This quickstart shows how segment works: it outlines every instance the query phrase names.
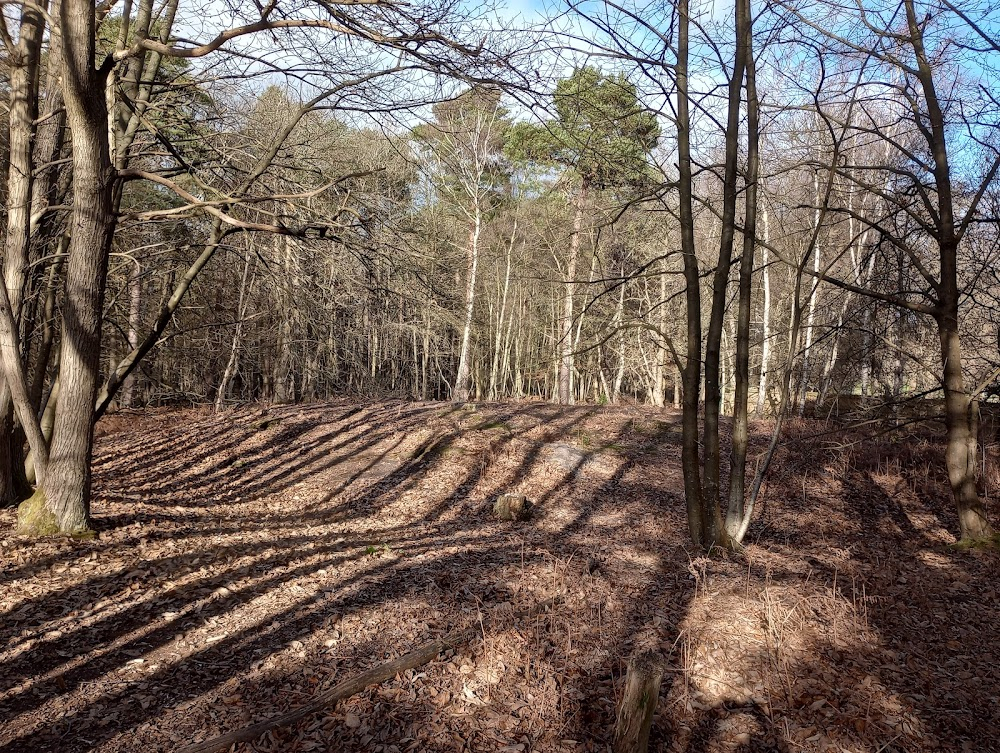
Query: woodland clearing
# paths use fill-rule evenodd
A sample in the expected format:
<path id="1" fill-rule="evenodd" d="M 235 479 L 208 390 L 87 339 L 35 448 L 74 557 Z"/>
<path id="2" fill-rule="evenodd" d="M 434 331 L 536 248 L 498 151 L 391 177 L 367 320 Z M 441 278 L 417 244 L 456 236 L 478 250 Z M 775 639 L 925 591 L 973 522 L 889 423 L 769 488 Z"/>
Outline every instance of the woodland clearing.
<path id="1" fill-rule="evenodd" d="M 188 410 L 118 412 L 98 424 L 94 469 L 95 540 L 14 537 L 14 510 L 3 510 L 0 579 L 0 752 L 168 751 L 293 709 L 334 684 L 453 630 L 487 623 L 481 639 L 292 726 L 235 747 L 239 751 L 606 751 L 626 661 L 639 648 L 655 648 L 668 662 L 650 748 L 665 751 L 847 751 L 1000 751 L 1000 621 L 995 554 L 951 549 L 957 527 L 937 434 L 912 428 L 873 439 L 818 421 L 792 421 L 775 462 L 743 556 L 706 558 L 690 547 L 680 470 L 680 412 L 634 407 L 562 407 L 543 403 L 455 405 L 341 400 L 302 406 L 255 407 L 219 414 Z M 523 494 L 535 504 L 528 522 L 496 521 L 492 504 L 501 493 Z M 997 446 L 985 445 L 983 501 L 997 519 Z M 765 447 L 770 424 L 752 424 L 751 459 Z M 554 607 L 525 621 L 509 617 L 555 596 Z"/>

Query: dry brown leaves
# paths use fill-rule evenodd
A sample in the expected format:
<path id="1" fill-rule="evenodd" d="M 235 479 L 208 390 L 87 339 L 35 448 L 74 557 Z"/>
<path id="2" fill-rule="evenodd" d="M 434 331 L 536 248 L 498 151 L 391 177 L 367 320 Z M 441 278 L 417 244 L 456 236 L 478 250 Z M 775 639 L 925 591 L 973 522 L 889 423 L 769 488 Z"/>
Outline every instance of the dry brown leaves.
<path id="1" fill-rule="evenodd" d="M 95 516 L 101 535 L 94 541 L 28 541 L 12 537 L 13 511 L 3 511 L 0 678 L 0 751 L 167 751 L 293 708 L 344 678 L 458 627 L 478 624 L 485 614 L 514 612 L 561 593 L 559 607 L 528 622 L 484 631 L 480 641 L 290 728 L 265 736 L 240 751 L 605 751 L 625 663 L 633 650 L 652 646 L 667 656 L 670 666 L 654 727 L 653 748 L 668 751 L 990 751 L 1000 736 L 1000 671 L 995 558 L 946 548 L 956 527 L 939 465 L 940 446 L 929 436 L 834 445 L 807 421 L 791 426 L 745 559 L 706 559 L 688 552 L 679 464 L 678 414 L 640 409 L 559 408 L 541 404 L 480 406 L 475 412 L 438 404 L 335 402 L 320 405 L 246 410 L 218 417 L 191 411 L 119 414 L 101 422 L 95 470 Z M 538 506 L 530 523 L 502 523 L 489 514 L 500 493 L 523 493 Z"/>

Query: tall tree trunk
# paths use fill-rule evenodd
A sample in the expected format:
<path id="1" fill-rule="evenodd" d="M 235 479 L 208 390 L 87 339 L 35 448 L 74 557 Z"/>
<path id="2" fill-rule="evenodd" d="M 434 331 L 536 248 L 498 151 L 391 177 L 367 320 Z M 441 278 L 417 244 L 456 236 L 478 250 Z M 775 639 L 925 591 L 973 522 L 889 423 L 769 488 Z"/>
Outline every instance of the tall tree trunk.
<path id="1" fill-rule="evenodd" d="M 44 113 L 40 119 L 35 133 L 34 160 L 36 170 L 32 195 L 31 218 L 31 232 L 35 233 L 42 227 L 52 225 L 51 214 L 45 215 L 45 209 L 51 205 L 59 203 L 58 190 L 61 171 L 58 162 L 66 139 L 64 98 L 61 83 L 62 34 L 58 22 L 60 0 L 53 0 L 49 13 L 53 23 L 50 29 L 47 56 Z"/>
<path id="2" fill-rule="evenodd" d="M 679 218 L 685 289 L 687 341 L 686 362 L 683 380 L 682 447 L 682 465 L 689 532 L 695 545 L 702 548 L 711 546 L 713 542 L 705 538 L 704 503 L 699 444 L 699 395 L 701 383 L 702 341 L 700 276 L 695 244 L 690 119 L 690 99 L 688 78 L 690 17 L 688 0 L 678 0 L 678 42 L 676 67 L 677 113 Z"/>
<path id="3" fill-rule="evenodd" d="M 762 211 L 764 238 L 765 244 L 762 248 L 763 293 L 762 332 L 761 361 L 756 404 L 754 413 L 758 416 L 762 415 L 767 394 L 767 387 L 771 348 L 770 337 L 771 292 L 769 262 L 770 226 L 767 208 L 765 206 Z"/>
<path id="4" fill-rule="evenodd" d="M 576 198 L 573 226 L 570 240 L 563 300 L 563 308 L 560 324 L 560 356 L 558 368 L 558 403 L 566 405 L 573 403 L 572 377 L 574 365 L 573 328 L 575 281 L 583 224 L 589 190 L 589 182 L 585 177 L 581 182 Z"/>
<path id="5" fill-rule="evenodd" d="M 944 389 L 947 438 L 946 463 L 950 484 L 957 507 L 962 540 L 988 539 L 994 533 L 979 499 L 976 480 L 978 436 L 978 403 L 969 394 L 965 387 L 962 369 L 962 352 L 958 328 L 957 301 L 942 301 L 945 312 L 937 319 L 944 367 Z"/>
<path id="6" fill-rule="evenodd" d="M 92 441 L 101 346 L 101 324 L 109 250 L 116 219 L 112 205 L 113 169 L 109 153 L 108 122 L 104 73 L 95 69 L 95 21 L 93 4 L 85 0 L 63 0 L 60 17 L 63 39 L 63 87 L 69 124 L 73 135 L 73 206 L 64 297 L 60 363 L 60 397 L 56 410 L 54 434 L 47 471 L 33 497 L 20 506 L 19 529 L 27 534 L 72 533 L 87 530 L 89 519 Z"/>
<path id="7" fill-rule="evenodd" d="M 913 0 L 904 0 L 908 29 L 916 63 L 916 72 L 926 103 L 929 128 L 922 128 L 933 156 L 935 191 L 937 202 L 937 237 L 939 253 L 940 278 L 936 319 L 940 336 L 947 433 L 946 462 L 950 484 L 957 508 L 962 540 L 977 540 L 991 538 L 994 533 L 979 499 L 976 480 L 978 405 L 964 385 L 959 325 L 958 247 L 966 225 L 960 230 L 956 225 L 945 122 L 933 79 L 933 72 L 924 46 L 922 22 L 918 20 Z"/>
<path id="8" fill-rule="evenodd" d="M 47 3 L 43 1 L 36 7 L 28 5 L 23 8 L 18 41 L 10 72 L 9 153 L 9 167 L 7 193 L 7 225 L 4 246 L 4 280 L 15 321 L 20 322 L 21 310 L 27 277 L 29 243 L 30 239 L 32 195 L 35 170 L 32 148 L 38 114 L 38 87 L 41 44 L 45 24 L 43 16 Z"/>
<path id="9" fill-rule="evenodd" d="M 39 317 L 42 334 L 32 368 L 29 384 L 30 401 L 36 412 L 40 410 L 55 339 L 56 319 L 56 301 L 61 284 L 62 256 L 68 246 L 69 238 L 63 234 L 60 239 L 57 259 L 48 267 L 45 297 Z"/>
<path id="10" fill-rule="evenodd" d="M 430 343 L 431 325 L 429 313 L 425 313 L 425 324 L 422 343 L 423 347 L 421 369 L 421 386 L 420 388 L 421 400 L 426 401 L 429 396 L 429 375 Z"/>
<path id="11" fill-rule="evenodd" d="M 730 491 L 725 525 L 728 534 L 734 542 L 740 542 L 748 530 L 753 507 L 746 505 L 746 462 L 748 443 L 749 361 L 753 266 L 756 243 L 756 228 L 758 185 L 759 105 L 756 92 L 755 65 L 752 46 L 752 25 L 748 0 L 737 0 L 746 3 L 746 10 L 738 16 L 739 34 L 745 36 L 748 49 L 746 58 L 747 120 L 748 137 L 743 241 L 739 280 L 735 365 L 734 369 L 735 387 L 730 465 Z"/>
<path id="12" fill-rule="evenodd" d="M 293 269 L 293 253 L 292 244 L 287 236 L 280 236 L 277 240 L 281 253 L 281 264 L 284 272 L 282 281 L 278 288 L 278 335 L 275 347 L 272 376 L 274 392 L 273 400 L 280 404 L 294 401 L 294 381 L 293 368 L 294 360 L 292 352 L 294 306 L 292 304 L 294 297 L 293 289 L 297 266 Z M 375 367 L 373 358 L 372 373 L 374 378 Z M 374 326 L 371 333 L 376 336 Z"/>
<path id="13" fill-rule="evenodd" d="M 619 331 L 617 337 L 617 364 L 610 400 L 612 404 L 619 404 L 626 363 L 625 335 L 624 331 Z M 623 281 L 620 287 L 619 296 L 612 325 L 616 329 L 620 329 L 622 325 L 626 286 Z"/>
<path id="14" fill-rule="evenodd" d="M 142 286 L 141 266 L 136 259 L 131 268 L 128 284 L 129 302 L 129 314 L 127 336 L 127 344 L 130 352 L 134 350 L 138 345 L 141 310 Z M 125 380 L 122 391 L 121 405 L 127 408 L 134 407 L 136 378 L 133 371 Z"/>
<path id="15" fill-rule="evenodd" d="M 254 253 L 251 248 L 247 253 L 242 274 L 236 313 L 237 320 L 235 326 L 228 360 L 216 395 L 215 412 L 221 412 L 225 406 L 225 402 L 231 381 L 235 373 L 242 341 L 243 327 L 247 309 L 249 282 Z"/>
<path id="16" fill-rule="evenodd" d="M 11 310 L 13 340 L 3 346 L 12 348 L 10 365 L 24 373 L 23 361 L 18 334 L 27 279 L 29 245 L 30 241 L 32 194 L 35 172 L 33 145 L 38 114 L 40 53 L 45 23 L 44 14 L 47 4 L 44 0 L 36 6 L 24 6 L 21 11 L 18 43 L 9 61 L 9 147 L 6 206 L 7 214 L 6 232 L 4 240 L 3 281 Z M 22 491 L 17 483 L 16 472 L 21 459 L 20 442 L 15 438 L 10 385 L 0 395 L 0 504 L 8 505 L 18 501 Z"/>
<path id="17" fill-rule="evenodd" d="M 735 8 L 736 52 L 728 94 L 722 223 L 718 261 L 713 278 L 712 305 L 705 349 L 704 467 L 703 484 L 702 546 L 707 549 L 715 547 L 730 548 L 733 544 L 722 522 L 719 505 L 721 471 L 720 414 L 722 393 L 721 372 L 721 347 L 734 242 L 738 183 L 739 136 L 742 84 L 746 69 L 749 38 L 746 33 L 748 0 L 737 0 Z"/>
<path id="18" fill-rule="evenodd" d="M 573 340 L 573 353 L 579 352 L 582 335 L 582 331 L 589 306 L 584 305 L 575 323 L 575 330 Z M 597 250 L 596 246 L 592 245 L 591 250 L 591 260 L 586 289 L 591 291 L 597 268 Z M 580 399 L 585 401 L 586 397 L 586 388 L 581 384 L 578 392 Z M 574 358 L 574 374 L 579 372 L 576 366 Z"/>
<path id="19" fill-rule="evenodd" d="M 864 307 L 862 318 L 862 357 L 860 380 L 860 393 L 863 399 L 872 395 L 872 383 L 873 363 L 875 354 L 873 345 L 872 326 L 873 306 L 869 305 Z"/>
<path id="20" fill-rule="evenodd" d="M 805 337 L 801 369 L 798 406 L 798 414 L 801 418 L 804 414 L 810 380 L 810 372 L 815 315 L 818 299 L 818 290 L 820 279 L 818 275 L 821 264 L 821 247 L 818 242 L 814 244 L 813 269 L 814 274 L 811 282 L 810 293 L 807 304 L 808 310 L 805 329 Z M 821 200 L 818 174 L 814 174 L 813 178 L 816 207 L 814 211 L 814 222 L 813 237 L 819 232 L 820 213 L 819 205 Z"/>
<path id="21" fill-rule="evenodd" d="M 507 314 L 512 266 L 512 254 L 518 227 L 517 221 L 515 218 L 510 240 L 507 247 L 505 273 L 500 300 L 489 381 L 489 400 L 499 400 L 502 392 L 502 381 L 500 372 L 505 359 L 501 357 L 507 350 L 504 343 L 504 336 Z"/>
<path id="22" fill-rule="evenodd" d="M 57 376 L 51 387 L 43 408 L 39 423 L 43 439 L 47 443 L 51 442 L 54 426 L 56 408 L 58 404 L 60 384 Z M 33 452 L 29 451 L 24 462 L 24 472 L 26 480 L 29 484 L 34 484 L 38 481 L 35 463 L 35 458 Z"/>
<path id="23" fill-rule="evenodd" d="M 666 403 L 666 374 L 673 366 L 670 352 L 665 339 L 668 324 L 667 309 L 667 276 L 665 272 L 661 271 L 659 279 L 658 330 L 659 328 L 657 361 L 655 365 L 653 405 L 657 407 L 664 407 Z"/>
<path id="24" fill-rule="evenodd" d="M 466 253 L 466 272 L 462 336 L 461 341 L 459 362 L 453 394 L 453 400 L 457 402 L 468 402 L 470 393 L 469 383 L 470 379 L 471 355 L 470 351 L 477 278 L 482 217 L 477 194 L 474 199 Z"/>

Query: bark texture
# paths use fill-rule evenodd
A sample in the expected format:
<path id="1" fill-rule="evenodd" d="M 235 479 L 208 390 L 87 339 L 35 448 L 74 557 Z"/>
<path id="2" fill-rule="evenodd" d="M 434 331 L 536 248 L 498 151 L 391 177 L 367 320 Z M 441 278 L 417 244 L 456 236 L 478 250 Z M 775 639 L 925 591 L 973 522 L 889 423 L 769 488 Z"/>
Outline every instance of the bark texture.
<path id="1" fill-rule="evenodd" d="M 29 515 L 33 505 L 42 504 L 55 520 L 59 533 L 74 533 L 88 529 L 92 448 L 101 343 L 101 328 L 109 248 L 115 225 L 112 197 L 114 171 L 110 160 L 107 107 L 103 73 L 95 68 L 95 22 L 93 5 L 85 0 L 64 0 L 60 9 L 63 47 L 62 77 L 68 120 L 73 136 L 73 204 L 64 295 L 60 364 L 61 396 L 56 410 L 54 434 L 46 476 L 19 520 L 22 533 L 39 534 L 49 521 L 46 515 Z"/>
<path id="2" fill-rule="evenodd" d="M 731 451 L 729 500 L 725 524 L 728 536 L 735 542 L 740 542 L 748 529 L 754 506 L 746 504 L 746 463 L 748 443 L 750 320 L 751 313 L 753 265 L 756 245 L 759 119 L 749 6 L 742 0 L 737 1 L 738 34 L 746 38 L 747 142 L 747 158 L 743 242 L 739 278 L 738 306 L 734 376 L 735 387 Z"/>
<path id="3" fill-rule="evenodd" d="M 648 749 L 652 719 L 657 706 L 664 669 L 662 659 L 654 652 L 642 652 L 632 657 L 629 661 L 624 690 L 618 708 L 614 734 L 613 749 L 614 753 L 645 753 Z"/>

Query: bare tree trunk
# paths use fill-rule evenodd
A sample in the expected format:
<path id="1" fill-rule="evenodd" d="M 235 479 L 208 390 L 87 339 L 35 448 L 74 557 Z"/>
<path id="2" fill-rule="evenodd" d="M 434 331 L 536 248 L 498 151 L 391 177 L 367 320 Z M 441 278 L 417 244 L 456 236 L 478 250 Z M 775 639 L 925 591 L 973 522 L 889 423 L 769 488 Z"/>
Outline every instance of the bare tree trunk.
<path id="1" fill-rule="evenodd" d="M 759 107 L 755 83 L 755 64 L 752 46 L 752 26 L 748 0 L 744 0 L 746 8 L 742 14 L 738 13 L 738 26 L 743 22 L 737 33 L 745 36 L 748 49 L 746 60 L 747 120 L 748 137 L 743 242 L 739 282 L 735 366 L 735 387 L 730 465 L 730 491 L 725 525 L 728 534 L 734 542 L 741 542 L 749 527 L 753 506 L 746 506 L 746 461 L 748 445 L 748 425 L 750 328 L 754 255 L 756 244 L 756 228 L 758 185 Z"/>
<path id="2" fill-rule="evenodd" d="M 732 382 L 732 361 L 734 357 L 734 348 L 733 343 L 734 337 L 732 317 L 726 317 L 721 337 L 720 348 L 720 403 L 722 415 L 731 415 L 732 404 L 729 393 L 729 388 Z"/>
<path id="3" fill-rule="evenodd" d="M 575 323 L 575 330 L 573 338 L 573 353 L 579 351 L 582 335 L 582 330 L 586 319 L 587 311 L 589 307 L 584 305 Z M 597 268 L 597 251 L 596 247 L 592 246 L 591 251 L 591 259 L 587 283 L 585 290 L 590 290 L 594 280 Z M 578 393 L 581 400 L 586 401 L 586 390 L 585 385 L 581 384 L 573 388 Z M 574 374 L 579 371 L 574 359 Z"/>
<path id="4" fill-rule="evenodd" d="M 60 82 L 62 50 L 61 31 L 58 21 L 60 0 L 53 0 L 50 10 L 52 25 L 49 30 L 49 41 L 47 54 L 44 114 L 39 120 L 35 135 L 34 162 L 36 171 L 32 195 L 31 218 L 31 232 L 35 233 L 51 223 L 52 214 L 46 215 L 44 210 L 54 203 L 58 203 L 56 195 L 59 184 L 60 167 L 58 163 L 66 138 L 66 117 L 62 87 Z"/>
<path id="5" fill-rule="evenodd" d="M 430 354 L 429 355 L 431 327 L 429 313 L 425 313 L 425 326 L 423 334 L 423 347 L 421 377 L 421 400 L 427 401 L 429 395 L 429 379 L 428 375 Z"/>
<path id="6" fill-rule="evenodd" d="M 274 401 L 278 403 L 288 403 L 295 399 L 293 368 L 294 358 L 292 352 L 293 328 L 292 319 L 295 309 L 291 302 L 295 298 L 292 290 L 297 272 L 297 263 L 294 263 L 292 243 L 287 236 L 281 236 L 276 240 L 281 250 L 281 262 L 284 273 L 281 285 L 278 289 L 278 336 L 276 341 L 273 368 Z M 373 326 L 372 335 L 377 336 Z M 373 359 L 373 377 L 375 368 Z"/>
<path id="7" fill-rule="evenodd" d="M 922 128 L 933 156 L 935 191 L 938 204 L 936 217 L 940 272 L 938 312 L 935 317 L 940 336 L 947 433 L 946 462 L 950 483 L 957 507 L 962 540 L 980 540 L 992 537 L 994 533 L 979 499 L 976 481 L 976 465 L 978 433 L 978 404 L 964 384 L 959 326 L 958 246 L 968 222 L 962 222 L 962 230 L 956 225 L 945 122 L 933 79 L 933 73 L 924 45 L 922 22 L 918 20 L 913 0 L 904 0 L 908 28 L 916 62 L 916 73 L 922 89 L 927 109 L 928 128 Z"/>
<path id="8" fill-rule="evenodd" d="M 626 363 L 625 336 L 623 331 L 617 334 L 617 366 L 610 399 L 611 404 L 619 404 Z M 620 287 L 619 296 L 613 321 L 613 328 L 621 328 L 624 308 L 625 286 L 623 282 Z"/>
<path id="9" fill-rule="evenodd" d="M 893 401 L 898 401 L 902 394 L 905 383 L 905 364 L 903 354 L 905 335 L 905 323 L 906 311 L 896 308 L 894 312 L 895 320 L 892 332 L 894 355 L 894 359 L 891 389 L 891 397 Z M 902 258 L 898 258 L 898 268 L 897 289 L 904 290 L 904 262 Z M 898 405 L 893 408 L 898 418 Z"/>
<path id="10" fill-rule="evenodd" d="M 30 399 L 27 377 L 21 355 L 20 340 L 11 304 L 6 287 L 0 288 L 0 348 L 5 379 L 3 402 L 9 405 L 8 400 L 12 399 L 14 409 L 28 440 L 35 459 L 36 478 L 43 479 L 47 470 L 49 456 L 46 443 L 42 437 L 34 409 Z M 10 460 L 12 473 L 18 458 L 11 455 Z M 14 484 L 14 478 L 11 474 L 10 484 Z"/>
<path id="11" fill-rule="evenodd" d="M 40 419 L 40 429 L 45 443 L 50 443 L 54 429 L 55 413 L 58 403 L 60 388 L 58 376 L 52 385 Z M 38 482 L 33 452 L 29 451 L 24 463 L 24 473 L 28 483 L 33 484 Z"/>
<path id="12" fill-rule="evenodd" d="M 771 289 L 770 282 L 769 257 L 770 231 L 769 215 L 766 206 L 762 210 L 764 237 L 765 244 L 762 248 L 763 287 L 762 337 L 761 360 L 755 415 L 759 416 L 763 414 L 767 391 L 767 386 L 771 347 L 770 338 Z"/>
<path id="13" fill-rule="evenodd" d="M 798 407 L 798 414 L 801 418 L 804 414 L 809 384 L 811 353 L 815 315 L 818 299 L 818 290 L 820 279 L 818 275 L 821 264 L 821 247 L 819 243 L 814 243 L 813 269 L 814 275 L 811 283 L 810 292 L 807 304 L 808 311 L 805 329 L 805 337 L 801 370 Z M 820 212 L 819 208 L 820 198 L 818 174 L 814 174 L 813 178 L 816 207 L 814 214 L 814 236 L 818 232 Z"/>
<path id="14" fill-rule="evenodd" d="M 495 339 L 489 381 L 489 400 L 499 400 L 501 391 L 501 377 L 502 353 L 506 354 L 506 348 L 504 342 L 504 333 L 507 316 L 508 300 L 512 267 L 512 253 L 518 227 L 516 219 L 515 220 L 507 248 L 505 273 L 497 319 Z"/>
<path id="15" fill-rule="evenodd" d="M 237 319 L 231 344 L 229 358 L 217 391 L 215 405 L 215 412 L 221 412 L 224 408 L 230 383 L 235 373 L 242 341 L 242 336 L 248 301 L 249 282 L 254 255 L 253 250 L 249 249 L 246 256 L 242 275 L 236 312 Z"/>
<path id="16" fill-rule="evenodd" d="M 142 286 L 141 267 L 137 259 L 135 260 L 130 273 L 128 285 L 129 297 L 129 314 L 127 336 L 127 344 L 130 352 L 138 346 L 139 329 L 140 325 Z M 127 408 L 134 407 L 135 399 L 135 374 L 131 373 L 125 380 L 122 391 L 121 405 Z"/>
<path id="17" fill-rule="evenodd" d="M 69 123 L 73 134 L 73 196 L 72 231 L 66 277 L 60 363 L 61 393 L 56 412 L 50 464 L 34 496 L 19 508 L 19 528 L 22 533 L 37 534 L 53 532 L 72 533 L 87 530 L 89 519 L 92 442 L 101 347 L 101 325 L 109 249 L 116 219 L 112 204 L 113 169 L 110 158 L 104 72 L 95 70 L 95 21 L 92 3 L 82 0 L 63 0 L 60 15 L 63 38 L 63 85 Z"/>
<path id="18" fill-rule="evenodd" d="M 49 267 L 47 271 L 46 294 L 40 317 L 42 331 L 41 340 L 33 364 L 29 385 L 30 400 L 37 413 L 41 406 L 41 401 L 54 345 L 56 324 L 56 302 L 62 266 L 62 255 L 68 246 L 69 238 L 63 234 L 60 239 L 57 258 Z"/>
<path id="19" fill-rule="evenodd" d="M 20 322 L 23 297 L 27 280 L 28 257 L 31 223 L 32 192 L 35 170 L 32 148 L 38 114 L 38 86 L 41 45 L 45 23 L 43 15 L 48 3 L 43 0 L 36 8 L 28 5 L 23 8 L 16 54 L 11 60 L 10 80 L 9 145 L 9 165 L 7 195 L 7 224 L 4 245 L 4 281 L 15 322 Z"/>
<path id="20" fill-rule="evenodd" d="M 938 320 L 944 376 L 945 411 L 947 436 L 946 463 L 951 489 L 957 505 L 962 540 L 979 540 L 991 537 L 994 533 L 979 499 L 976 480 L 978 440 L 978 402 L 971 397 L 965 387 L 962 369 L 962 353 L 958 329 L 957 301 L 942 301 L 942 307 L 951 311 L 940 316 Z"/>
<path id="21" fill-rule="evenodd" d="M 569 254 L 564 287 L 563 308 L 560 324 L 560 358 L 558 366 L 558 403 L 566 405 L 573 403 L 573 392 L 572 377 L 574 364 L 573 341 L 573 325 L 575 281 L 583 223 L 589 191 L 588 181 L 583 179 L 576 197 L 573 229 L 570 238 Z"/>
<path id="22" fill-rule="evenodd" d="M 711 547 L 714 542 L 705 537 L 705 511 L 699 447 L 699 396 L 701 380 L 702 339 L 700 277 L 695 245 L 692 177 L 690 100 L 688 78 L 690 14 L 688 0 L 678 0 L 678 41 L 676 66 L 677 114 L 679 218 L 685 287 L 687 340 L 686 361 L 683 381 L 682 446 L 682 464 L 689 531 L 695 545 L 702 548 Z"/>
<path id="23" fill-rule="evenodd" d="M 636 350 L 642 358 L 642 362 L 643 368 L 638 371 L 638 378 L 641 382 L 648 399 L 652 401 L 653 388 L 652 374 L 655 366 L 651 363 L 643 341 L 643 333 L 641 329 L 637 328 L 634 330 L 636 339 Z"/>
<path id="24" fill-rule="evenodd" d="M 470 349 L 479 256 L 479 243 L 481 232 L 482 216 L 478 193 L 473 198 L 472 216 L 466 253 L 466 284 L 462 335 L 459 362 L 453 398 L 457 402 L 465 402 L 469 401 L 470 359 Z"/>
<path id="25" fill-rule="evenodd" d="M 736 54 L 729 85 L 726 136 L 722 223 L 718 261 L 713 278 L 712 304 L 705 350 L 704 466 L 703 484 L 702 546 L 709 550 L 714 547 L 731 548 L 734 543 L 723 525 L 719 508 L 721 451 L 719 426 L 722 393 L 721 372 L 721 349 L 735 232 L 738 185 L 739 131 L 742 85 L 747 63 L 749 38 L 746 32 L 748 9 L 746 0 L 738 0 L 735 9 L 736 41 Z"/>
<path id="26" fill-rule="evenodd" d="M 654 375 L 654 386 L 653 405 L 657 407 L 664 407 L 666 403 L 666 372 L 673 367 L 671 356 L 665 338 L 668 324 L 667 309 L 667 275 L 662 271 L 659 276 L 659 286 L 658 327 L 659 331 L 658 342 L 658 351 Z"/>
<path id="27" fill-rule="evenodd" d="M 3 250 L 3 282 L 11 311 L 11 341 L 3 344 L 4 349 L 13 348 L 3 356 L 6 368 L 17 367 L 23 377 L 24 371 L 19 334 L 22 304 L 27 284 L 28 259 L 31 227 L 31 211 L 35 169 L 32 146 L 38 114 L 38 95 L 39 67 L 47 4 L 44 0 L 36 6 L 22 7 L 18 42 L 9 60 L 10 87 L 6 210 L 7 218 Z M 10 504 L 17 501 L 20 495 L 14 472 L 20 461 L 19 442 L 7 440 L 14 435 L 11 396 L 19 387 L 11 384 L 0 396 L 0 467 L 0 504 Z M 22 379 L 27 401 L 27 382 Z"/>

